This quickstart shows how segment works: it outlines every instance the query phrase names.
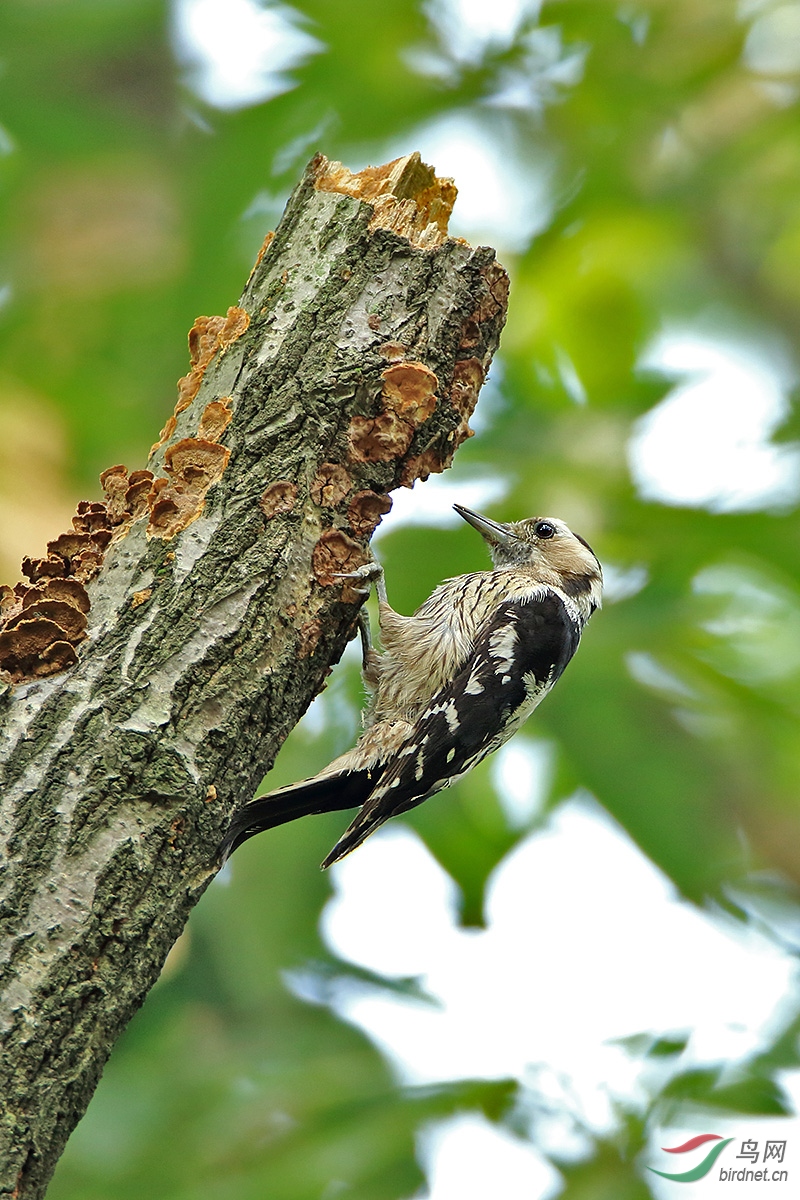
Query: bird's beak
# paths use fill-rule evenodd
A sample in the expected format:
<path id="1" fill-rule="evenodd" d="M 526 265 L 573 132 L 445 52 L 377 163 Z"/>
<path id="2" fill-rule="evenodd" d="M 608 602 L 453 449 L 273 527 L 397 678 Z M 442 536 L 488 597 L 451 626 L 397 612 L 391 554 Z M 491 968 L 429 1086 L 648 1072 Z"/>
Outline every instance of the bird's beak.
<path id="1" fill-rule="evenodd" d="M 494 521 L 465 507 L 454 503 L 454 508 L 461 517 L 481 534 L 484 539 L 491 544 L 506 546 L 516 539 L 516 535 L 512 533 L 508 526 Z"/>

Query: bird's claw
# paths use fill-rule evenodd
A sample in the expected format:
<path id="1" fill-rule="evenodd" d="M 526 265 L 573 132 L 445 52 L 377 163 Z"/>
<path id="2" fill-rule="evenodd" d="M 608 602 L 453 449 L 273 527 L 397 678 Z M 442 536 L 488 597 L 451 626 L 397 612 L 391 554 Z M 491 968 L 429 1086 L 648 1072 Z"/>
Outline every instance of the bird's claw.
<path id="1" fill-rule="evenodd" d="M 383 568 L 376 560 L 370 560 L 352 571 L 345 573 L 334 573 L 333 578 L 347 582 L 354 593 L 365 597 L 369 595 L 372 583 L 381 580 L 383 576 Z M 367 586 L 357 587 L 357 583 L 365 583 Z"/>

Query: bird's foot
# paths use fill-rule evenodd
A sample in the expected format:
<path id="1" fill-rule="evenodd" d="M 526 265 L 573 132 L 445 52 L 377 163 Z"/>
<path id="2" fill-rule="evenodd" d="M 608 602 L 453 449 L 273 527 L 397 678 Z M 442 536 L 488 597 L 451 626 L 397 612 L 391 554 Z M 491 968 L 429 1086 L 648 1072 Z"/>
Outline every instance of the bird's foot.
<path id="1" fill-rule="evenodd" d="M 386 594 L 383 567 L 376 560 L 372 559 L 351 572 L 345 573 L 335 573 L 334 578 L 346 581 L 353 592 L 364 597 L 369 595 L 372 583 L 375 583 L 379 600 L 386 601 Z"/>

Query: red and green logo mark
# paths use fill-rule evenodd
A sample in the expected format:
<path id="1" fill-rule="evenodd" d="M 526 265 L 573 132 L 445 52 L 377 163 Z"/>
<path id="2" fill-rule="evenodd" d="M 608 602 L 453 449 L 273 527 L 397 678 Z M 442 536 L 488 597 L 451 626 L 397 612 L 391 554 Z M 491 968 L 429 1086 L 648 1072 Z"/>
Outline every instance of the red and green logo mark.
<path id="1" fill-rule="evenodd" d="M 723 1150 L 733 1139 L 729 1138 L 722 1140 L 721 1135 L 703 1134 L 694 1137 L 679 1146 L 671 1148 L 661 1148 L 666 1152 L 672 1154 L 681 1154 L 689 1152 L 709 1142 L 717 1142 L 696 1166 L 686 1171 L 679 1173 L 667 1173 L 648 1166 L 648 1169 L 666 1179 L 678 1182 L 692 1182 L 703 1178 L 711 1169 Z"/>

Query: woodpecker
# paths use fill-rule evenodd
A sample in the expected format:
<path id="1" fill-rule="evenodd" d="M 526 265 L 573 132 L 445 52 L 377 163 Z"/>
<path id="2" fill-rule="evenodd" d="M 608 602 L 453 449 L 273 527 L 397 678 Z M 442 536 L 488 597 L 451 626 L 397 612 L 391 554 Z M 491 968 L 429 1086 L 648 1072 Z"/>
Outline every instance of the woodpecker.
<path id="1" fill-rule="evenodd" d="M 555 684 L 577 649 L 584 626 L 602 601 L 602 570 L 590 545 L 556 518 L 538 518 L 503 524 L 457 504 L 453 507 L 487 542 L 494 567 L 445 580 L 411 617 L 398 614 L 389 605 L 381 566 L 372 560 L 347 577 L 366 597 L 374 581 L 378 595 L 381 653 L 373 649 L 366 615 L 360 617 L 364 681 L 370 695 L 358 744 L 313 777 L 253 799 L 235 814 L 221 847 L 223 860 L 252 835 L 303 816 L 361 806 L 359 812 L 321 866 L 325 869 L 351 852 L 389 818 L 411 809 L 460 778 L 510 738 Z"/>

